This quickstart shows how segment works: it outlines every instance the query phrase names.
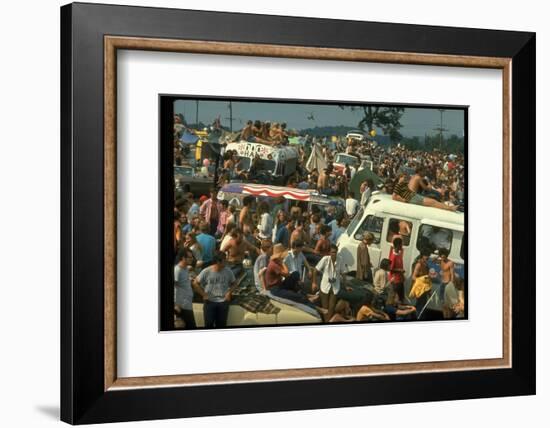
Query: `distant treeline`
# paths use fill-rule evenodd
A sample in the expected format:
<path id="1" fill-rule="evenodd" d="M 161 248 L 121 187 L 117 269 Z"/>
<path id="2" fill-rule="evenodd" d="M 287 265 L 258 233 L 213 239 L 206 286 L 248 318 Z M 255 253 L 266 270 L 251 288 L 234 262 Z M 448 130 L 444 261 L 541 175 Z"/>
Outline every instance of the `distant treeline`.
<path id="1" fill-rule="evenodd" d="M 332 136 L 341 136 L 346 135 L 349 131 L 358 129 L 356 127 L 342 126 L 325 126 L 321 127 L 317 126 L 316 127 L 303 129 L 299 131 L 301 135 L 308 135 L 317 137 Z"/>
<path id="2" fill-rule="evenodd" d="M 425 150 L 430 151 L 434 149 L 440 149 L 445 152 L 452 153 L 464 153 L 464 137 L 460 137 L 454 134 L 446 137 L 444 136 L 441 141 L 439 135 L 427 135 L 423 137 L 416 136 L 412 137 L 403 137 L 401 144 L 404 144 L 407 149 L 414 150 Z"/>

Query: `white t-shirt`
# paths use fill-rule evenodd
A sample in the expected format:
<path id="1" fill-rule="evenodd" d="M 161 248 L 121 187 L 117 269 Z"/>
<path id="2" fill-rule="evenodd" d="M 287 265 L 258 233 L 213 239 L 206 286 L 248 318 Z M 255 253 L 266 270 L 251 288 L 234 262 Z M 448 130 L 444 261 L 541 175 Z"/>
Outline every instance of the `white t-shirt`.
<path id="1" fill-rule="evenodd" d="M 303 268 L 306 260 L 304 255 L 301 251 L 299 254 L 295 254 L 292 249 L 285 258 L 283 262 L 287 267 L 290 273 L 297 271 L 301 276 L 302 274 Z"/>
<path id="2" fill-rule="evenodd" d="M 374 288 L 377 294 L 382 294 L 387 285 L 387 279 L 388 275 L 387 274 L 382 268 L 376 270 L 373 281 Z"/>
<path id="3" fill-rule="evenodd" d="M 338 294 L 340 290 L 340 279 L 341 275 L 346 273 L 347 269 L 340 255 L 337 255 L 335 263 L 333 262 L 330 255 L 323 257 L 316 266 L 316 270 L 322 273 L 322 277 L 320 287 L 321 292 L 328 294 L 332 288 L 334 295 Z"/>
<path id="4" fill-rule="evenodd" d="M 359 202 L 356 199 L 352 198 L 347 198 L 346 201 L 345 205 L 347 214 L 351 217 L 355 215 L 359 206 Z"/>
<path id="5" fill-rule="evenodd" d="M 259 234 L 260 238 L 265 239 L 270 239 L 272 238 L 273 228 L 273 220 L 270 214 L 268 213 L 263 213 L 260 219 L 260 223 L 258 226 Z"/>
<path id="6" fill-rule="evenodd" d="M 221 242 L 220 247 L 220 249 L 225 247 L 225 245 L 233 238 L 228 234 L 226 235 L 225 235 Z"/>
<path id="7" fill-rule="evenodd" d="M 366 206 L 371 196 L 372 191 L 371 189 L 367 187 L 363 193 L 361 197 L 361 202 L 360 202 L 362 206 Z"/>

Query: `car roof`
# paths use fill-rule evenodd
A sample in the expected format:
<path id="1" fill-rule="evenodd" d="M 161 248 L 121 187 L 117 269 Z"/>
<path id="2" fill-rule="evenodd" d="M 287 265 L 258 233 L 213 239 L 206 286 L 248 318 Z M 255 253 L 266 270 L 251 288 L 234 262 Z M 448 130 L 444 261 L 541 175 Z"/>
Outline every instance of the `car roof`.
<path id="1" fill-rule="evenodd" d="M 230 183 L 223 186 L 221 190 L 222 192 L 231 193 L 240 193 L 254 196 L 283 197 L 287 199 L 306 201 L 312 200 L 312 197 L 318 193 L 313 190 L 306 190 L 289 187 L 265 185 L 261 184 L 243 183 Z"/>

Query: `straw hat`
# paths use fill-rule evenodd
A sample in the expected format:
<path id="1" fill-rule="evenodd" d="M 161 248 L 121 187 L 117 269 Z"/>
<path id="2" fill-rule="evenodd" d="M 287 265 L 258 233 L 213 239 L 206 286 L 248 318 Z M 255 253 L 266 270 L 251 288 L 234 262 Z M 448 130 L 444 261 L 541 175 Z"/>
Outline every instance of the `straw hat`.
<path id="1" fill-rule="evenodd" d="M 278 243 L 273 246 L 273 255 L 271 256 L 271 260 L 278 259 L 283 259 L 288 253 L 288 251 L 283 244 Z"/>

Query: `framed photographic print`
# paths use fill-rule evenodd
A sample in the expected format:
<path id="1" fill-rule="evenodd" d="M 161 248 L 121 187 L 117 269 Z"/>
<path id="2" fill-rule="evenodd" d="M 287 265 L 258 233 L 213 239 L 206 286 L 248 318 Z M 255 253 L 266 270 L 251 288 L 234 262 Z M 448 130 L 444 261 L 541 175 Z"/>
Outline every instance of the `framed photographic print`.
<path id="1" fill-rule="evenodd" d="M 535 266 L 530 256 L 535 244 L 535 35 L 531 33 L 76 3 L 61 8 L 62 168 L 61 419 L 75 424 L 535 394 Z"/>

